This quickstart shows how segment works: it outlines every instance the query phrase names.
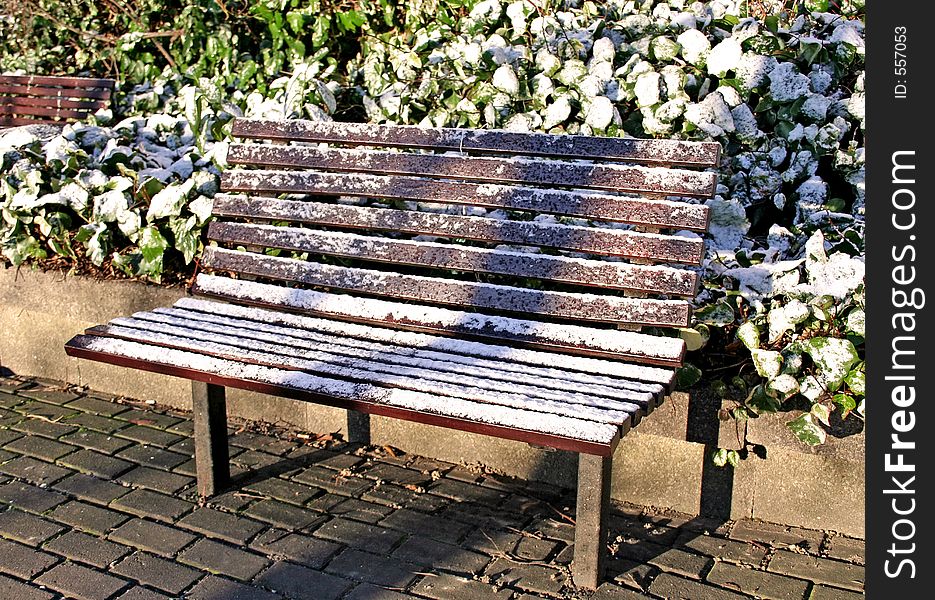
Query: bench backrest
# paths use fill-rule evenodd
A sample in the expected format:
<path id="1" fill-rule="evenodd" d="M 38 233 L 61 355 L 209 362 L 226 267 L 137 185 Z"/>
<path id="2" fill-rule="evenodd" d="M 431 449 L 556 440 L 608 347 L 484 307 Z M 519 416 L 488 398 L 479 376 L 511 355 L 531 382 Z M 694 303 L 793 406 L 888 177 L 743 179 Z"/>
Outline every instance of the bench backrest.
<path id="1" fill-rule="evenodd" d="M 201 265 L 213 273 L 198 276 L 192 292 L 239 302 L 413 330 L 456 335 L 664 365 L 679 364 L 685 349 L 680 339 L 619 332 L 616 325 L 678 327 L 689 325 L 690 303 L 698 287 L 698 274 L 682 267 L 701 263 L 703 239 L 671 232 L 706 230 L 708 220 L 707 206 L 670 198 L 704 199 L 715 193 L 716 173 L 697 170 L 718 164 L 720 144 L 655 140 L 300 121 L 238 120 L 232 129 L 235 136 L 273 142 L 232 144 L 227 162 L 244 167 L 223 173 L 222 190 L 246 194 L 221 194 L 215 197 L 209 238 L 218 244 L 207 249 Z"/>
<path id="2" fill-rule="evenodd" d="M 27 125 L 38 123 L 62 123 L 66 121 L 82 120 L 100 109 L 108 107 L 115 84 L 113 79 L 100 79 L 77 77 L 21 76 L 0 75 L 0 127 Z"/>

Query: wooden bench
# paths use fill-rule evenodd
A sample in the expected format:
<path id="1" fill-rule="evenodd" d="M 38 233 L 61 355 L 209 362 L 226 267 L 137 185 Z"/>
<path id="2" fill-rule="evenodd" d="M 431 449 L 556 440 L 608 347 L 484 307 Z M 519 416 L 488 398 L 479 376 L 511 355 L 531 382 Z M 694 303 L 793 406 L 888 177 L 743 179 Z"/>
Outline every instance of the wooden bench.
<path id="1" fill-rule="evenodd" d="M 199 492 L 210 495 L 229 483 L 224 387 L 241 388 L 348 409 L 349 439 L 369 443 L 369 414 L 388 416 L 580 453 L 574 572 L 578 586 L 596 588 L 601 575 L 612 456 L 621 437 L 666 397 L 685 349 L 681 338 L 621 330 L 640 326 L 687 327 L 699 276 L 687 268 L 646 264 L 698 265 L 704 251 L 701 237 L 658 232 L 707 229 L 708 207 L 665 197 L 707 198 L 715 191 L 716 173 L 697 170 L 718 164 L 719 144 L 298 121 L 237 120 L 233 135 L 262 142 L 231 145 L 227 161 L 242 167 L 225 172 L 207 236 L 217 244 L 206 248 L 192 294 L 169 307 L 118 319 L 73 338 L 65 347 L 69 355 L 192 379 Z"/>
<path id="2" fill-rule="evenodd" d="M 63 124 L 68 121 L 83 120 L 100 109 L 108 107 L 115 85 L 115 80 L 77 77 L 35 76 L 22 76 L 0 75 L 0 128 L 43 123 L 48 124 Z"/>

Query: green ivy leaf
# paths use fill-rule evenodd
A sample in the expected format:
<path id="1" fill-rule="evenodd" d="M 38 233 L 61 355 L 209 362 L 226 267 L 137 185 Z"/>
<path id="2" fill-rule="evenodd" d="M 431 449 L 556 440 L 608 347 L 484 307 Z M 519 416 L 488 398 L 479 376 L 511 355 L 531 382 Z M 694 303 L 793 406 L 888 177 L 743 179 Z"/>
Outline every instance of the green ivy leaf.
<path id="1" fill-rule="evenodd" d="M 780 410 L 781 404 L 779 400 L 770 394 L 766 388 L 762 385 L 757 385 L 751 392 L 747 400 L 746 404 L 758 414 L 767 413 L 774 413 Z"/>
<path id="2" fill-rule="evenodd" d="M 735 319 L 734 309 L 726 302 L 721 301 L 714 304 L 703 307 L 695 312 L 695 317 L 699 322 L 719 327 L 722 327 L 733 323 Z"/>
<path id="3" fill-rule="evenodd" d="M 826 426 L 830 426 L 830 422 L 829 422 L 831 410 L 827 405 L 818 403 L 812 404 L 811 413 L 818 421 Z"/>
<path id="4" fill-rule="evenodd" d="M 815 421 L 814 416 L 810 413 L 805 413 L 797 418 L 786 423 L 787 426 L 800 441 L 810 446 L 816 446 L 824 443 L 826 438 L 826 432 Z"/>
<path id="5" fill-rule="evenodd" d="M 678 389 L 683 390 L 687 390 L 701 379 L 702 375 L 702 371 L 697 367 L 690 363 L 686 363 L 676 371 L 676 384 Z"/>
<path id="6" fill-rule="evenodd" d="M 842 414 L 842 418 L 846 418 L 849 413 L 857 408 L 857 402 L 853 396 L 846 394 L 836 394 L 832 397 L 832 401 L 840 408 Z"/>
<path id="7" fill-rule="evenodd" d="M 760 342 L 760 334 L 759 329 L 756 324 L 751 321 L 747 321 L 740 326 L 737 331 L 737 338 L 749 349 L 753 350 L 759 348 Z"/>

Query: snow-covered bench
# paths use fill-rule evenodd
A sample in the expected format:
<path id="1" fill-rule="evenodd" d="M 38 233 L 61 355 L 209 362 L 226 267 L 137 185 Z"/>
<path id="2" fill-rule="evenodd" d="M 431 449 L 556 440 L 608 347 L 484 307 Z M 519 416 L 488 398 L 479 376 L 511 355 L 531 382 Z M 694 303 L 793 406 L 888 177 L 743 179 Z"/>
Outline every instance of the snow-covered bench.
<path id="1" fill-rule="evenodd" d="M 709 221 L 705 205 L 678 199 L 710 197 L 715 191 L 715 172 L 698 170 L 718 164 L 719 144 L 319 122 L 237 120 L 233 135 L 260 142 L 231 145 L 227 161 L 242 167 L 225 172 L 207 236 L 217 244 L 206 249 L 192 294 L 171 307 L 137 314 L 89 330 L 66 344 L 70 355 L 193 379 L 198 489 L 208 496 L 229 483 L 224 386 L 243 388 L 348 409 L 349 438 L 368 443 L 370 413 L 580 452 L 574 577 L 579 586 L 594 588 L 600 579 L 613 452 L 621 437 L 666 397 L 685 350 L 681 338 L 636 332 L 640 326 L 687 327 L 699 277 L 689 269 L 647 263 L 699 264 L 704 248 L 700 233 Z"/>
<path id="2" fill-rule="evenodd" d="M 44 123 L 63 124 L 68 121 L 83 120 L 100 109 L 108 107 L 115 84 L 115 80 L 78 77 L 0 75 L 0 128 Z"/>

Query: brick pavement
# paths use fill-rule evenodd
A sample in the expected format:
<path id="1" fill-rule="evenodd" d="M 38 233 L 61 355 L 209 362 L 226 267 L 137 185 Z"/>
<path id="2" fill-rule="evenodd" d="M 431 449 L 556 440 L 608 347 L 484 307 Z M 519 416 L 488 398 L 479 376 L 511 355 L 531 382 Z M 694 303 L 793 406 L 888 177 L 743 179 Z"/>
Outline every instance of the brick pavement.
<path id="1" fill-rule="evenodd" d="M 0 375 L 0 599 L 155 600 L 169 598 L 216 600 L 283 598 L 323 600 L 391 600 L 407 598 L 485 600 L 679 598 L 706 599 L 761 598 L 807 600 L 856 598 L 863 595 L 863 541 L 827 533 L 752 521 L 720 522 L 622 505 L 615 506 L 611 521 L 611 557 L 607 580 L 595 594 L 577 591 L 570 583 L 568 566 L 572 556 L 574 491 L 402 453 L 391 448 L 363 447 L 232 421 L 231 456 L 239 487 L 202 503 L 194 491 L 190 415 L 40 381 Z"/>

